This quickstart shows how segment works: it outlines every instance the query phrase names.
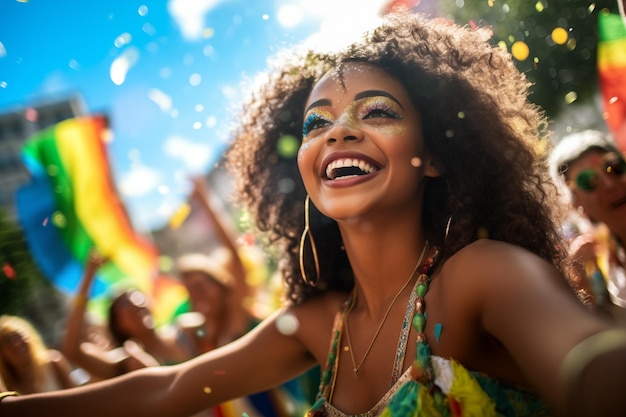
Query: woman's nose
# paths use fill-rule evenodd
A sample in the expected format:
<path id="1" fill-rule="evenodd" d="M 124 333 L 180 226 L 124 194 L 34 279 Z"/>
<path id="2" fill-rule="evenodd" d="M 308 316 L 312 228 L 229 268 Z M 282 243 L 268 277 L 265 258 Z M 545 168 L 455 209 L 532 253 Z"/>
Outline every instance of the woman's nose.
<path id="1" fill-rule="evenodd" d="M 340 143 L 344 143 L 350 141 L 360 141 L 364 138 L 362 132 L 358 129 L 352 128 L 341 124 L 335 126 L 327 131 L 326 136 L 326 144 Z"/>

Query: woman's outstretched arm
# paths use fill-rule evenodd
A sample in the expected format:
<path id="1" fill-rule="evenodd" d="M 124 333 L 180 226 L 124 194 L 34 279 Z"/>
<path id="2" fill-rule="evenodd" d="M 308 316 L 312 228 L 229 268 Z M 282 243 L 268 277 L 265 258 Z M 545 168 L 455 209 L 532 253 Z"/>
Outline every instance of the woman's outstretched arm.
<path id="1" fill-rule="evenodd" d="M 301 343 L 297 334 L 289 336 L 280 333 L 276 326 L 276 320 L 284 311 L 276 313 L 243 337 L 225 346 L 178 365 L 146 368 L 119 377 L 77 388 L 51 393 L 5 398 L 0 405 L 0 414 L 4 417 L 39 415 L 66 417 L 76 416 L 105 417 L 115 416 L 150 417 L 181 416 L 190 415 L 228 400 L 274 387 L 300 374 L 314 365 L 314 360 Z"/>

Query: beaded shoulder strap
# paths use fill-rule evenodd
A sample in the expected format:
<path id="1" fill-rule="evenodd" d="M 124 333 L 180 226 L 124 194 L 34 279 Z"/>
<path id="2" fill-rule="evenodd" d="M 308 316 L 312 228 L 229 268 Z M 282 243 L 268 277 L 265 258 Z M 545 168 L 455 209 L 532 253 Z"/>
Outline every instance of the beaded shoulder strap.
<path id="1" fill-rule="evenodd" d="M 420 275 L 418 277 L 415 291 L 417 298 L 415 305 L 415 313 L 412 324 L 417 333 L 417 350 L 416 359 L 412 366 L 412 375 L 415 380 L 432 389 L 434 378 L 434 372 L 432 364 L 430 347 L 424 332 L 426 325 L 425 296 L 428 291 L 431 279 L 430 277 L 439 251 L 435 250 L 419 268 Z"/>
<path id="2" fill-rule="evenodd" d="M 414 310 L 417 298 L 417 293 L 416 289 L 418 284 L 417 281 L 411 293 L 409 301 L 406 306 L 405 315 L 402 324 L 401 332 L 396 351 L 396 356 L 394 362 L 394 367 L 392 372 L 391 385 L 392 386 L 398 381 L 404 371 L 403 366 L 408 338 L 410 331 Z"/>
<path id="3" fill-rule="evenodd" d="M 312 411 L 316 409 L 319 403 L 323 404 L 326 398 L 332 398 L 332 389 L 334 384 L 331 383 L 337 370 L 338 363 L 337 358 L 340 352 L 340 343 L 344 322 L 343 317 L 354 301 L 354 292 L 351 292 L 349 296 L 344 302 L 341 310 L 336 313 L 333 326 L 332 338 L 326 363 L 321 376 L 319 390 L 317 395 L 316 402 L 312 407 Z"/>

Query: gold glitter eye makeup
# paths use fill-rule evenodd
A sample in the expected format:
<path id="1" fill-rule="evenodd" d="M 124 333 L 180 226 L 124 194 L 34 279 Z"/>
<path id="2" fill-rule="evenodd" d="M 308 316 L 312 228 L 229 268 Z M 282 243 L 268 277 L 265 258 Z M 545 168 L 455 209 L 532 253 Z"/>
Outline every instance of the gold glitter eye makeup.
<path id="1" fill-rule="evenodd" d="M 402 120 L 401 114 L 402 108 L 395 100 L 384 95 L 378 95 L 360 98 L 357 93 L 357 99 L 348 105 L 338 119 L 329 111 L 318 108 L 312 109 L 306 115 L 303 124 L 302 133 L 303 141 L 312 135 L 314 131 L 336 124 L 353 128 L 357 128 L 360 123 L 367 121 L 371 125 L 376 125 L 386 119 Z"/>
<path id="2" fill-rule="evenodd" d="M 394 101 L 385 97 L 373 97 L 364 99 L 364 103 L 360 109 L 359 114 L 359 119 L 367 119 L 380 117 L 385 118 L 402 119 L 397 105 Z"/>

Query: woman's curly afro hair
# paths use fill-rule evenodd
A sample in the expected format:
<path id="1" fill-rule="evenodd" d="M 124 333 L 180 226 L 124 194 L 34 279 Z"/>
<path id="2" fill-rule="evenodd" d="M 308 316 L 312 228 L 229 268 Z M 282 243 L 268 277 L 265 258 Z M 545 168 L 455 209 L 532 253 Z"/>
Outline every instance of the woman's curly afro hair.
<path id="1" fill-rule="evenodd" d="M 316 241 L 321 270 L 320 284 L 313 289 L 304 282 L 299 271 L 298 248 L 304 225 L 303 203 L 306 193 L 298 172 L 295 155 L 281 152 L 281 143 L 288 139 L 301 138 L 305 103 L 314 84 L 329 70 L 351 62 L 363 62 L 381 68 L 403 84 L 422 116 L 425 147 L 433 155 L 442 176 L 427 179 L 424 202 L 423 227 L 427 239 L 440 249 L 439 262 L 443 262 L 466 245 L 482 237 L 508 242 L 527 249 L 560 267 L 563 257 L 560 236 L 551 211 L 553 195 L 547 173 L 544 148 L 549 144 L 543 112 L 527 100 L 529 82 L 515 67 L 508 52 L 489 44 L 490 31 L 484 29 L 472 30 L 441 20 L 431 20 L 410 12 L 400 12 L 387 16 L 379 26 L 342 51 L 333 53 L 297 51 L 285 56 L 270 69 L 267 82 L 245 103 L 232 145 L 226 155 L 227 166 L 236 175 L 238 196 L 279 254 L 279 267 L 286 284 L 288 301 L 297 304 L 328 289 L 346 291 L 353 287 L 353 278 L 336 223 L 312 208 L 311 229 Z M 313 265 L 309 250 L 305 262 L 309 267 Z M 314 268 L 307 268 L 309 276 L 314 275 Z"/>

